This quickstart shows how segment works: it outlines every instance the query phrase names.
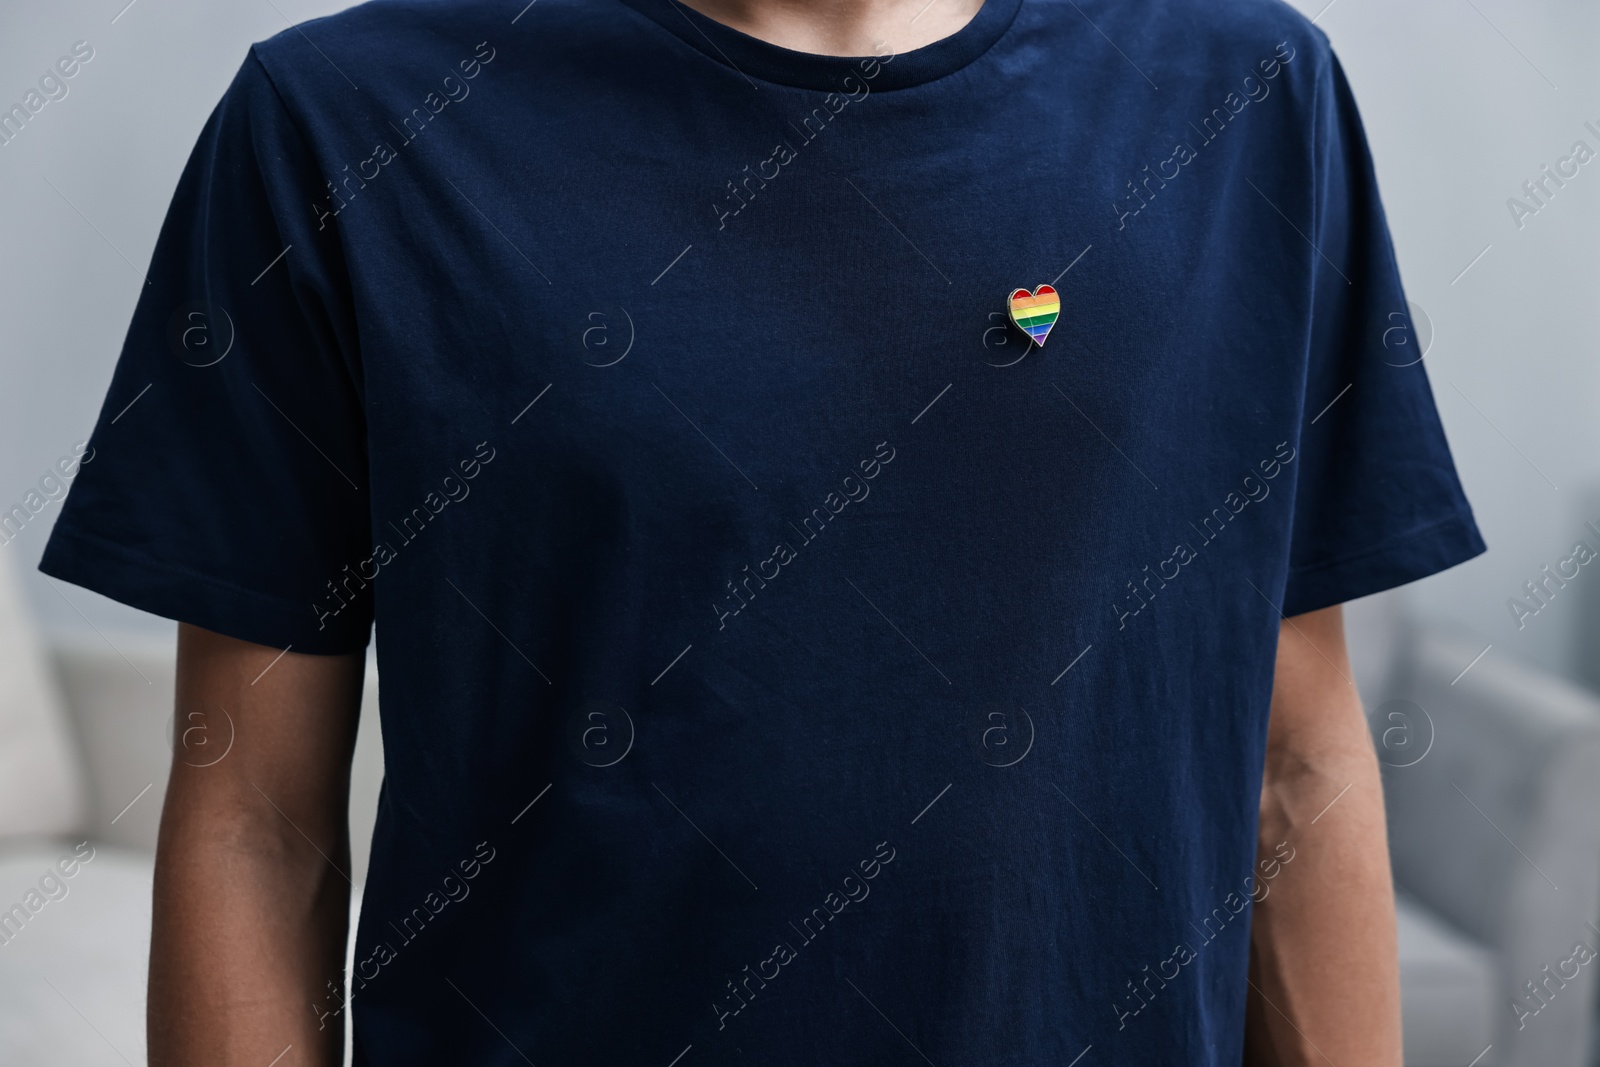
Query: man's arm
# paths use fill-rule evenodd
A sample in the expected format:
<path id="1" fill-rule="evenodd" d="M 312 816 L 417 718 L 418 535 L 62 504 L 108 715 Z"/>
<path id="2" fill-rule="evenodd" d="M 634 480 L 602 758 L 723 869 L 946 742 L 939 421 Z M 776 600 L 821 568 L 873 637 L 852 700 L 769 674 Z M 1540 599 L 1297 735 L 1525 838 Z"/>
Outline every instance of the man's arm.
<path id="1" fill-rule="evenodd" d="M 1260 812 L 1259 856 L 1276 876 L 1258 889 L 1252 931 L 1245 1063 L 1251 1067 L 1292 1067 L 1331 1063 L 1369 1067 L 1401 1067 L 1399 986 L 1394 905 L 1381 785 L 1376 757 L 1346 656 L 1341 608 L 1337 606 L 1283 621 L 1280 630 Z M 1280 841 L 1288 847 L 1275 857 Z"/>
<path id="2" fill-rule="evenodd" d="M 161 820 L 156 864 L 147 1023 L 151 1067 L 188 1067 L 270 1063 L 292 1045 L 277 1067 L 331 1067 L 342 1061 L 342 1015 L 319 1020 L 316 1007 L 333 1008 L 326 982 L 342 988 L 349 898 L 348 787 L 364 670 L 364 655 L 314 656 L 274 650 L 182 624 L 178 640 L 175 756 Z"/>

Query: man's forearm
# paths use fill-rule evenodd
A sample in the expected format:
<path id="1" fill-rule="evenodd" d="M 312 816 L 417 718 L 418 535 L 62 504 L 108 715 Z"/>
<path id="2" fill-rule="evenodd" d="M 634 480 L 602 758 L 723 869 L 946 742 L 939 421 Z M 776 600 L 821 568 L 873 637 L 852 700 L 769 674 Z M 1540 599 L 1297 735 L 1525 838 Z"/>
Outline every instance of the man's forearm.
<path id="1" fill-rule="evenodd" d="M 302 656 L 181 625 L 178 654 L 175 754 L 163 809 L 156 863 L 147 1023 L 151 1067 L 334 1067 L 341 1062 L 343 1012 L 336 1012 L 342 987 L 349 900 L 348 781 L 363 678 L 363 655 Z"/>
<path id="2" fill-rule="evenodd" d="M 1370 1067 L 1401 1067 L 1400 1008 L 1393 896 L 1380 775 L 1358 697 L 1346 678 L 1348 671 L 1322 658 L 1324 651 L 1344 664 L 1342 631 L 1324 634 L 1302 616 L 1299 629 L 1285 626 L 1274 701 L 1272 731 L 1261 802 L 1260 858 L 1270 861 L 1281 842 L 1293 849 L 1293 861 L 1281 866 L 1254 908 L 1245 1063 L 1251 1067 L 1295 1067 L 1332 1062 Z"/>
<path id="3" fill-rule="evenodd" d="M 285 840 L 281 832 L 296 833 L 261 797 L 255 798 L 267 816 L 221 817 L 194 809 L 177 789 L 171 790 L 163 823 L 155 887 L 148 1010 L 149 1060 L 152 1067 L 181 1067 L 268 1063 L 289 1048 L 276 1067 L 335 1067 L 341 1060 L 343 1014 L 319 1016 L 318 1005 L 328 1008 L 326 982 L 341 984 L 350 888 L 342 877 L 301 839 Z M 348 849 L 328 857 L 348 871 Z"/>

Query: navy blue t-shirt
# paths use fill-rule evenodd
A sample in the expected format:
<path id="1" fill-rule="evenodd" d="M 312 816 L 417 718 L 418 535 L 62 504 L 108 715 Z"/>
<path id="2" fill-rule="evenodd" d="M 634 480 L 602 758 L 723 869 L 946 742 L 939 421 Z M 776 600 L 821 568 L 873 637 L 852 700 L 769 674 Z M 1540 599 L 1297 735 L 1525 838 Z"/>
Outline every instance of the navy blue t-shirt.
<path id="1" fill-rule="evenodd" d="M 358 1064 L 442 1064 L 1238 1064 L 1251 904 L 1294 868 L 1294 839 L 1258 862 L 1255 827 L 1279 620 L 1423 577 L 1482 552 L 1420 364 L 1357 110 L 1325 36 L 1286 6 L 1268 1 L 989 0 L 967 27 L 933 46 L 854 59 L 799 55 L 738 34 L 670 0 L 379 0 L 257 44 L 205 128 L 177 190 L 84 468 L 48 545 L 43 570 L 161 615 L 300 654 L 361 650 L 377 621 L 386 774 L 349 991 Z M 1041 348 L 1007 322 L 1008 297 L 1044 285 L 1059 293 L 1060 314 Z M 307 1011 L 334 1011 L 322 987 L 306 990 Z"/>

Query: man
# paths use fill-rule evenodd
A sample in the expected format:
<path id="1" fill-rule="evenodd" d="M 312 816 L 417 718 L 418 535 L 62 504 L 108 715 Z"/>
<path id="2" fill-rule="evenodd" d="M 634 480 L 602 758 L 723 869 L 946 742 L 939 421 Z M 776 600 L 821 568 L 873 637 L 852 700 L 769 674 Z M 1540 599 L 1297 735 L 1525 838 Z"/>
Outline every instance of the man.
<path id="1" fill-rule="evenodd" d="M 84 472 L 53 535 L 42 569 L 179 621 L 179 720 L 235 723 L 235 750 L 213 767 L 175 761 L 161 828 L 149 1005 L 152 1064 L 335 1064 L 349 1007 L 357 1064 L 678 1064 L 1399 1064 L 1398 981 L 1379 777 L 1344 650 L 1339 603 L 1428 575 L 1483 551 L 1418 363 L 1390 345 L 1407 309 L 1352 95 L 1322 33 L 1279 4 L 1014 0 L 549 0 L 533 5 L 405 0 L 367 4 L 257 44 L 201 135 L 169 213 Z M 386 774 L 351 971 L 344 970 L 349 848 L 345 805 L 364 654 L 376 620 Z"/>

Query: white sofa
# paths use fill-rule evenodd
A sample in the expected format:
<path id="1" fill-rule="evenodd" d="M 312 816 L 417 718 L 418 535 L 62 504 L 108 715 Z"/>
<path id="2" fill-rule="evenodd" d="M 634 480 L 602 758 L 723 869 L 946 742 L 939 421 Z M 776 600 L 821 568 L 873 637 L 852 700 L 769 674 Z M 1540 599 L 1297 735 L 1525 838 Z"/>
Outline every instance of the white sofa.
<path id="1" fill-rule="evenodd" d="M 1580 690 L 1493 653 L 1451 684 L 1478 648 L 1404 625 L 1390 596 L 1352 606 L 1349 626 L 1356 669 L 1386 764 L 1392 851 L 1401 898 L 1399 924 L 1407 1067 L 1587 1067 L 1596 966 L 1583 967 L 1519 1032 L 1508 1002 L 1522 984 L 1568 957 L 1572 944 L 1590 921 L 1600 925 L 1600 706 Z M 171 748 L 172 641 L 89 634 L 39 647 L 0 555 L 0 910 L 21 903 L 26 916 L 0 928 L 0 1063 L 22 1067 L 114 1067 L 145 1063 L 143 1024 L 151 861 Z M 369 667 L 352 785 L 351 826 L 355 882 L 362 883 L 382 772 L 375 672 Z M 86 840 L 93 858 L 75 863 L 74 846 Z M 1398 734 L 1397 709 L 1413 719 Z M 41 906 L 28 911 L 30 889 Z"/>
<path id="2" fill-rule="evenodd" d="M 74 635 L 43 646 L 31 631 L 7 559 L 0 555 L 0 1065 L 20 1067 L 125 1067 L 145 1064 L 144 1020 L 152 860 L 172 748 L 174 641 L 137 635 Z M 363 884 L 382 775 L 375 669 L 369 664 L 352 778 L 351 825 L 354 882 Z M 56 865 L 86 840 L 93 856 L 65 878 Z M 30 890 L 42 904 L 35 913 L 27 908 Z M 40 882 L 51 870 L 56 872 L 47 895 Z M 24 919 L 9 910 L 21 904 Z"/>

